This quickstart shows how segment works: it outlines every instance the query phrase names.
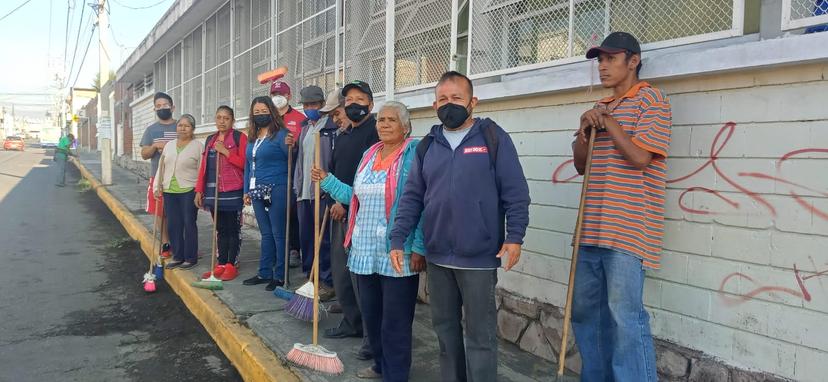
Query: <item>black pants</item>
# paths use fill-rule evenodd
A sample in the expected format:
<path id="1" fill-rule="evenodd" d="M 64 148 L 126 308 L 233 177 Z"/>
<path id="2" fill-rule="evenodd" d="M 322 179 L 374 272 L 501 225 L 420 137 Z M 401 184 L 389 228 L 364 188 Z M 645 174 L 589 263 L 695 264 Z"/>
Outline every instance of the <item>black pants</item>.
<path id="1" fill-rule="evenodd" d="M 198 208 L 194 205 L 194 191 L 183 193 L 163 193 L 164 200 L 163 204 L 167 220 L 167 229 L 175 261 L 186 261 L 192 263 L 196 263 L 198 259 L 197 255 L 198 245 L 198 232 L 196 222 Z"/>
<path id="2" fill-rule="evenodd" d="M 302 247 L 302 269 L 304 273 L 310 277 L 310 273 L 312 268 L 314 253 L 314 200 L 303 200 L 298 202 L 298 212 L 300 220 L 300 231 Z M 330 247 L 330 232 L 327 228 L 323 234 L 319 254 L 320 252 L 319 265 L 319 277 L 321 282 L 328 286 L 332 286 L 333 282 L 331 274 Z M 323 212 L 327 204 L 323 199 L 320 209 L 320 223 L 323 219 Z"/>
<path id="3" fill-rule="evenodd" d="M 217 214 L 216 231 L 217 229 L 218 263 L 221 265 L 229 263 L 235 265 L 238 263 L 238 255 L 240 251 L 241 243 L 241 211 L 225 211 L 219 210 Z"/>
<path id="4" fill-rule="evenodd" d="M 366 326 L 374 357 L 374 370 L 382 374 L 383 381 L 408 381 L 412 358 L 412 329 L 419 283 L 419 274 L 407 277 L 389 277 L 376 274 L 371 275 L 356 275 L 363 316 Z"/>
<path id="5" fill-rule="evenodd" d="M 331 222 L 330 229 L 330 235 L 331 271 L 333 279 L 333 284 L 336 295 L 343 312 L 343 318 L 338 327 L 343 331 L 348 332 L 363 332 L 363 328 L 362 317 L 358 303 L 352 280 L 351 272 L 347 269 L 348 256 L 343 245 L 345 236 L 347 229 L 347 219 L 343 222 L 335 221 Z"/>

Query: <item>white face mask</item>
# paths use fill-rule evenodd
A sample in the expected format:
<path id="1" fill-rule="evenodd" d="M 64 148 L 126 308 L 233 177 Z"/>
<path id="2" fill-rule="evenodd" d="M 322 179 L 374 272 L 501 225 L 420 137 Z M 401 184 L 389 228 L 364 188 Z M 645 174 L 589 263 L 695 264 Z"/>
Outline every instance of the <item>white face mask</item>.
<path id="1" fill-rule="evenodd" d="M 278 109 L 282 109 L 288 105 L 288 101 L 287 98 L 281 95 L 276 95 L 272 97 L 272 100 L 274 104 Z"/>

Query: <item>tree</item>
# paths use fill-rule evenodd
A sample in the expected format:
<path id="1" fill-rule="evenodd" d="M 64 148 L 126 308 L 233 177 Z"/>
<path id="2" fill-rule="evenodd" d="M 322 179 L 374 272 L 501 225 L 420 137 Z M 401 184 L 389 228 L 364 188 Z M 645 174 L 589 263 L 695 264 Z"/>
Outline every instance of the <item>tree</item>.
<path id="1" fill-rule="evenodd" d="M 100 72 L 95 75 L 95 76 L 91 85 L 92 88 L 99 92 L 101 87 L 101 80 L 100 82 L 101 77 Z M 115 80 L 116 76 L 114 71 L 110 71 L 109 74 L 108 78 L 104 83 Z"/>

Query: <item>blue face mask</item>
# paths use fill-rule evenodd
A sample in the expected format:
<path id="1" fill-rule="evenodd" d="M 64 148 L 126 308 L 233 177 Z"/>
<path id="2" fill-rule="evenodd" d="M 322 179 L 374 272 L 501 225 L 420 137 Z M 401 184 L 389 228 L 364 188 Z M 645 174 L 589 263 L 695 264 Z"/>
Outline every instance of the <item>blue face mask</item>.
<path id="1" fill-rule="evenodd" d="M 309 119 L 313 121 L 317 121 L 321 118 L 321 114 L 319 110 L 315 109 L 306 109 L 305 108 L 304 113 L 307 117 Z"/>

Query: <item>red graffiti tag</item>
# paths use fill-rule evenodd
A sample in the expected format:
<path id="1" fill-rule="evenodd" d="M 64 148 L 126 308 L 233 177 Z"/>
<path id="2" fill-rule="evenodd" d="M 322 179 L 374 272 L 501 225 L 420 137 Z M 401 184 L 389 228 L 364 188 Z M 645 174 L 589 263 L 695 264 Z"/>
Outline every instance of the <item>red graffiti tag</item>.
<path id="1" fill-rule="evenodd" d="M 762 196 L 739 183 L 721 169 L 718 163 L 719 155 L 731 139 L 736 128 L 736 123 L 728 121 L 717 133 L 710 147 L 707 161 L 699 167 L 687 174 L 674 179 L 667 180 L 668 185 L 688 180 L 708 168 L 712 168 L 716 175 L 741 193 L 747 196 L 764 207 L 773 217 L 777 216 L 776 208 Z M 712 195 L 736 210 L 740 210 L 742 205 L 721 192 L 702 186 L 692 186 L 683 190 L 680 195 L 678 201 L 679 208 L 686 213 L 701 215 L 716 215 L 722 212 L 699 209 L 688 206 L 685 200 L 686 195 L 698 192 Z M 828 197 L 828 192 L 819 190 L 776 176 L 755 172 L 739 172 L 736 177 L 743 178 L 752 178 L 768 180 Z M 828 220 L 828 212 L 820 209 L 810 203 L 794 190 L 790 190 L 788 194 L 803 208 L 824 220 Z M 576 179 L 579 175 L 563 175 L 566 168 L 573 168 L 571 158 L 557 166 L 553 172 L 552 177 L 553 184 L 566 183 Z M 828 153 L 828 148 L 804 148 L 791 151 L 783 155 L 777 162 L 777 171 L 781 171 L 782 164 L 789 159 L 803 154 Z"/>
<path id="2" fill-rule="evenodd" d="M 783 293 L 798 298 L 802 299 L 807 302 L 812 301 L 812 296 L 804 282 L 810 279 L 828 275 L 828 269 L 816 272 L 813 274 L 804 276 L 794 263 L 793 265 L 793 271 L 798 290 L 787 287 L 772 285 L 762 285 L 746 274 L 739 272 L 735 272 L 730 274 L 723 279 L 718 290 L 720 296 L 726 305 L 732 306 L 741 304 L 757 296 L 764 294 Z M 733 296 L 726 293 L 725 288 L 730 281 L 739 279 L 747 280 L 753 284 L 754 288 L 743 294 Z"/>

